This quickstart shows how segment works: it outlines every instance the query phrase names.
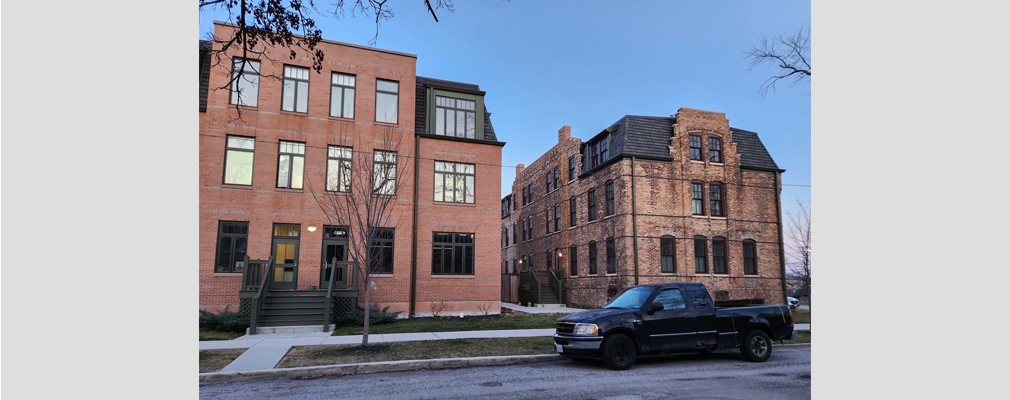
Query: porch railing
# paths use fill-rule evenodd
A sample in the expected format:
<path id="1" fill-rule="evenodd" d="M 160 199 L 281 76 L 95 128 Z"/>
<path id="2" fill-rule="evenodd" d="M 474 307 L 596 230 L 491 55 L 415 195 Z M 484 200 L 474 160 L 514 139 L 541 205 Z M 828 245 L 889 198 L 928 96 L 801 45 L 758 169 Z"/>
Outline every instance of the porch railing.
<path id="1" fill-rule="evenodd" d="M 536 271 L 530 270 L 520 271 L 519 301 L 522 303 L 533 304 L 539 303 L 541 300 L 541 282 L 537 275 Z"/>
<path id="2" fill-rule="evenodd" d="M 332 269 L 330 274 L 325 302 L 325 309 L 323 331 L 327 331 L 331 322 L 334 294 L 333 292 L 335 288 L 345 289 L 349 289 L 347 284 L 349 280 L 352 283 L 350 289 L 357 290 L 357 282 L 358 262 L 338 262 L 335 257 L 329 265 Z M 350 279 L 348 279 L 348 274 L 350 274 Z"/>
<path id="3" fill-rule="evenodd" d="M 250 316 L 250 334 L 256 334 L 258 320 L 266 294 L 270 290 L 271 282 L 274 280 L 273 255 L 265 262 L 257 262 L 252 264 L 246 263 L 243 275 L 244 282 L 243 286 L 249 288 L 249 290 L 257 290 L 256 295 L 252 298 L 252 302 Z M 260 283 L 253 289 L 245 284 L 246 276 L 253 276 L 260 277 Z"/>
<path id="4" fill-rule="evenodd" d="M 564 277 L 562 271 L 554 269 L 550 269 L 548 278 L 549 280 L 549 285 L 556 295 L 559 302 L 562 303 L 566 303 L 565 298 Z"/>

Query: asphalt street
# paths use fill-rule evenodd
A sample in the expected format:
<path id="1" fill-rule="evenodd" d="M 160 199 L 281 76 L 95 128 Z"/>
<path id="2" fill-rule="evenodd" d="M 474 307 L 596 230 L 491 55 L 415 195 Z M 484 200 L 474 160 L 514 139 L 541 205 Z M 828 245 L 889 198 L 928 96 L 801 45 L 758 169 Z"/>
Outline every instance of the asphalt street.
<path id="1" fill-rule="evenodd" d="M 746 362 L 736 350 L 706 355 L 686 354 L 640 360 L 628 371 L 611 371 L 601 363 L 569 360 L 507 366 L 401 372 L 290 380 L 286 379 L 211 385 L 200 387 L 200 397 L 207 399 L 271 398 L 290 399 L 346 398 L 419 399 L 477 399 L 481 398 L 510 399 L 548 398 L 555 399 L 764 399 L 810 399 L 811 377 L 811 354 L 809 349 L 774 349 L 771 359 L 764 363 Z"/>

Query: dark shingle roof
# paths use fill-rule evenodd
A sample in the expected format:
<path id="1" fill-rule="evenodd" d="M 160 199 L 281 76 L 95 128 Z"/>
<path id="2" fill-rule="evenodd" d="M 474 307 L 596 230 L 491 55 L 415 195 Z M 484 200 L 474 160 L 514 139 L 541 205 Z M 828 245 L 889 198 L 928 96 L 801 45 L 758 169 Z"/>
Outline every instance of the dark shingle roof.
<path id="1" fill-rule="evenodd" d="M 661 117 L 630 115 L 626 115 L 610 126 L 617 128 L 611 134 L 610 155 L 626 154 L 670 159 L 669 151 L 670 139 L 676 119 L 672 117 Z M 734 128 L 730 128 L 733 134 L 732 139 L 736 146 L 741 159 L 741 167 L 780 170 L 755 132 Z M 597 137 L 582 142 L 584 146 Z M 601 132 L 597 136 L 605 134 Z"/>
<path id="2" fill-rule="evenodd" d="M 780 170 L 755 132 L 731 128 L 733 141 L 736 145 L 737 151 L 741 158 L 741 166 L 768 169 Z"/>
<path id="3" fill-rule="evenodd" d="M 479 91 L 480 89 L 478 85 L 417 76 L 416 81 L 415 104 L 415 132 L 420 133 L 425 133 L 426 117 L 425 113 L 426 107 L 425 84 L 431 84 L 467 90 L 472 90 Z M 487 111 L 485 102 L 484 129 L 484 140 L 497 141 L 496 135 L 490 120 L 491 113 Z"/>
<path id="4" fill-rule="evenodd" d="M 199 110 L 202 112 L 206 112 L 209 84 L 209 73 L 211 61 L 211 41 L 200 41 L 199 44 L 200 69 L 199 96 Z"/>

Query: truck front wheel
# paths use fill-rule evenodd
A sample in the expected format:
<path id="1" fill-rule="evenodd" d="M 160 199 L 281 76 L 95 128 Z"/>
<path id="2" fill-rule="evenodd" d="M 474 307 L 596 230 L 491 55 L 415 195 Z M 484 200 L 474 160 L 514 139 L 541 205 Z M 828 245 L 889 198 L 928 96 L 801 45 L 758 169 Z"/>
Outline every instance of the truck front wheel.
<path id="1" fill-rule="evenodd" d="M 765 332 L 758 329 L 753 329 L 748 332 L 745 338 L 741 351 L 742 355 L 748 360 L 754 362 L 764 362 L 771 356 L 771 341 Z"/>
<path id="2" fill-rule="evenodd" d="M 634 364 L 637 356 L 637 351 L 633 340 L 624 334 L 613 334 L 605 339 L 602 344 L 602 354 L 604 363 L 610 368 L 616 370 L 626 370 Z"/>

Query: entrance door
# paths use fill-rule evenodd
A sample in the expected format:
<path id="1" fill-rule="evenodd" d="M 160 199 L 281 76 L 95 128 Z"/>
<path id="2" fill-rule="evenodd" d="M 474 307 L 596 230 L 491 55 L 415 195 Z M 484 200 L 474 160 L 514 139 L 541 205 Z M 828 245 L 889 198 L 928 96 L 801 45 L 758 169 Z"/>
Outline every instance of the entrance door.
<path id="1" fill-rule="evenodd" d="M 327 289 L 332 274 L 337 274 L 334 278 L 335 288 L 341 288 L 346 287 L 346 279 L 347 275 L 346 270 L 347 266 L 339 263 L 345 262 L 347 258 L 347 228 L 342 226 L 324 226 L 322 257 L 322 270 L 320 276 L 320 288 Z"/>
<path id="2" fill-rule="evenodd" d="M 297 286 L 297 270 L 299 250 L 299 238 L 300 226 L 289 224 L 274 224 L 274 235 L 272 245 L 272 255 L 274 258 L 274 279 L 271 285 L 273 289 L 295 289 Z"/>

